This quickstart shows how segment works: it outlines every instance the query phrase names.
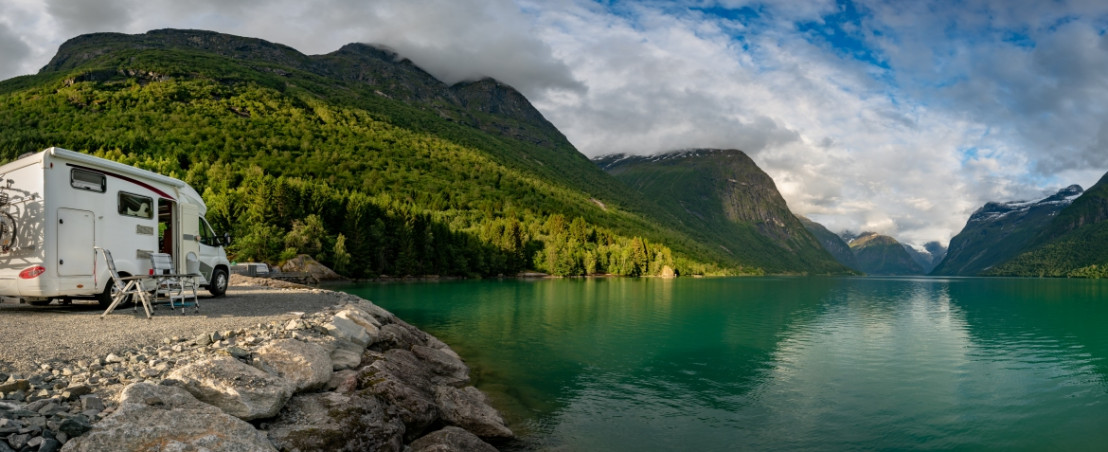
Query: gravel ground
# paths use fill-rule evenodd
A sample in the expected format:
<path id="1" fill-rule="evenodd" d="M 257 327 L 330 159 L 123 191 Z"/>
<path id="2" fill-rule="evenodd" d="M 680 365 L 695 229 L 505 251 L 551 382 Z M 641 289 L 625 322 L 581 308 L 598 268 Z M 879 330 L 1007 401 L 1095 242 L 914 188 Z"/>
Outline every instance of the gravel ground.
<path id="1" fill-rule="evenodd" d="M 232 275 L 231 284 L 225 298 L 211 298 L 205 290 L 199 298 L 200 314 L 189 308 L 185 315 L 163 306 L 156 308 L 152 319 L 147 319 L 141 308 L 136 312 L 130 307 L 117 309 L 104 318 L 99 318 L 103 310 L 97 303 L 76 301 L 70 305 L 31 306 L 24 304 L 0 303 L 0 373 L 32 374 L 39 371 L 41 364 L 64 362 L 99 357 L 144 345 L 160 344 L 163 338 L 192 338 L 204 333 L 241 329 L 276 320 L 288 320 L 302 313 L 315 312 L 338 303 L 338 298 L 331 292 L 277 281 Z"/>

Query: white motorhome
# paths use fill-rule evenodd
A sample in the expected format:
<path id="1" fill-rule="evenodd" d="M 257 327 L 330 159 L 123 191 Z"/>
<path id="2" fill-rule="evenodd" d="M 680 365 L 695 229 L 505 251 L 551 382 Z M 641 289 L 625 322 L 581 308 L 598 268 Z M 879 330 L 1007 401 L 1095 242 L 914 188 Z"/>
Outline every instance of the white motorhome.
<path id="1" fill-rule="evenodd" d="M 78 152 L 53 147 L 0 166 L 0 296 L 16 297 L 33 304 L 48 303 L 51 299 L 96 298 L 103 304 L 109 304 L 113 283 L 103 257 L 94 252 L 94 245 L 110 250 L 120 276 L 148 275 L 153 271 L 151 253 L 170 253 L 179 272 L 200 274 L 204 286 L 215 296 L 224 295 L 228 284 L 229 264 L 223 247 L 229 238 L 216 236 L 204 217 L 207 207 L 196 190 L 180 180 Z"/>

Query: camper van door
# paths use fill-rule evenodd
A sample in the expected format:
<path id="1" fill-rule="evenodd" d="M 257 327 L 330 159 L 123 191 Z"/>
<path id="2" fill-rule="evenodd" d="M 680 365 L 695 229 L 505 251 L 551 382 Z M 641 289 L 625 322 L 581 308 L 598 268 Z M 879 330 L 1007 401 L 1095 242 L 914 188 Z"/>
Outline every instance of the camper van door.
<path id="1" fill-rule="evenodd" d="M 176 257 L 176 268 L 182 273 L 189 271 L 187 262 L 189 254 L 191 253 L 194 261 L 198 261 L 200 254 L 200 247 L 199 238 L 200 234 L 199 215 L 199 209 L 196 205 L 185 202 L 180 202 L 180 226 L 178 229 L 180 231 L 180 251 Z"/>

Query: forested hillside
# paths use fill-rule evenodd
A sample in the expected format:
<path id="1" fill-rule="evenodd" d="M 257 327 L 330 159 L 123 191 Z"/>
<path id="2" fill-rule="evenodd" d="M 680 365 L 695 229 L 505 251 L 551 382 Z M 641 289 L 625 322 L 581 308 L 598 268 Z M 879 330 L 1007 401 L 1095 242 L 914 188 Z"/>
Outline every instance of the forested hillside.
<path id="1" fill-rule="evenodd" d="M 141 35 L 96 34 L 70 39 L 41 73 L 0 82 L 0 160 L 53 146 L 86 152 L 184 179 L 204 194 L 213 226 L 234 236 L 233 259 L 274 261 L 308 252 L 347 276 L 362 277 L 381 275 L 497 275 L 532 269 L 563 275 L 605 272 L 623 275 L 648 275 L 669 264 L 684 274 L 757 271 L 685 233 L 672 216 L 658 214 L 655 205 L 593 166 L 515 90 L 490 79 L 447 86 L 391 52 L 363 45 L 349 45 L 328 55 L 306 56 L 290 48 L 258 40 L 202 31 L 160 30 Z"/>

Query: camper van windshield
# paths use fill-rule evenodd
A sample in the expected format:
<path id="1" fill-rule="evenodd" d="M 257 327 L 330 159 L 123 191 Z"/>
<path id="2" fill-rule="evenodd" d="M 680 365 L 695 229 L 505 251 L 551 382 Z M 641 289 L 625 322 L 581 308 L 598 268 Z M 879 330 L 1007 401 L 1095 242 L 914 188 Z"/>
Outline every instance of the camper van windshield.
<path id="1" fill-rule="evenodd" d="M 152 198 L 144 196 L 123 192 L 119 192 L 118 213 L 123 215 L 149 219 L 153 218 L 153 210 L 152 208 L 153 202 Z"/>

